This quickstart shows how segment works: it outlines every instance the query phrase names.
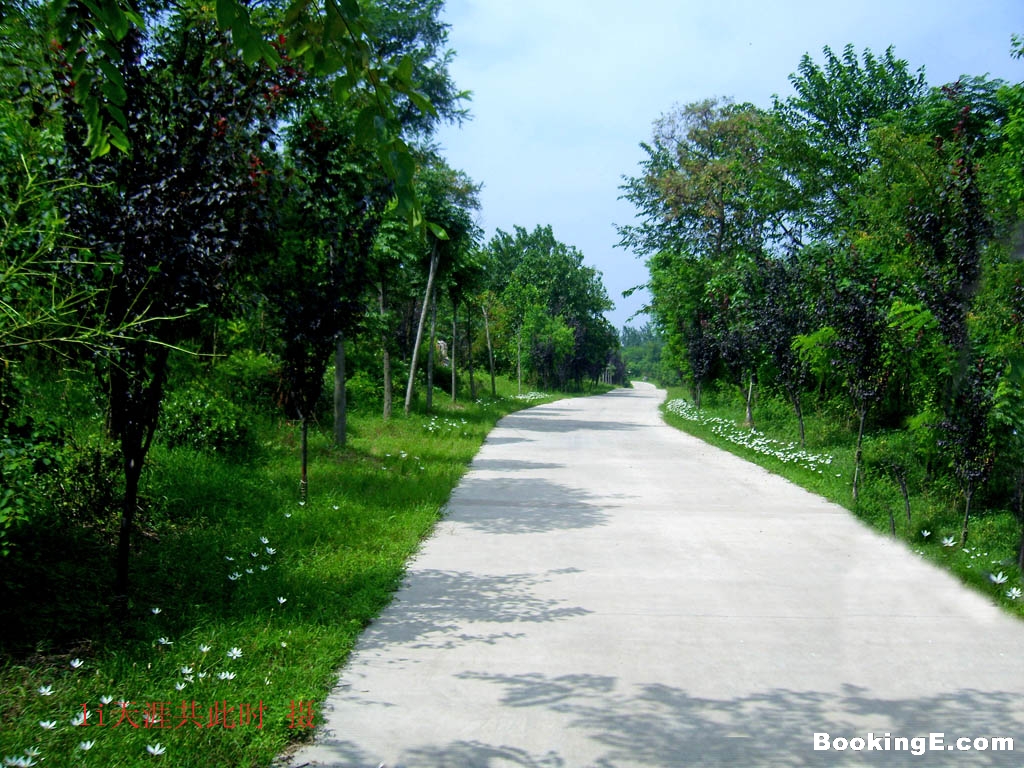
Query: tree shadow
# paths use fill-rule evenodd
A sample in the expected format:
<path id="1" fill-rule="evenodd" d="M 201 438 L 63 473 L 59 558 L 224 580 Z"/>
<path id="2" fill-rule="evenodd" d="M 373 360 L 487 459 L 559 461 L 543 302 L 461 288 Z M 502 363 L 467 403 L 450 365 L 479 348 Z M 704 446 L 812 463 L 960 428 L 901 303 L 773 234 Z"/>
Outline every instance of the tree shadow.
<path id="1" fill-rule="evenodd" d="M 528 748 L 460 741 L 444 745 L 410 747 L 400 765 L 434 768 L 457 765 L 469 768 L 490 768 L 503 765 L 534 766 L 586 765 L 597 766 L 776 766 L 873 766 L 942 765 L 1000 766 L 1020 765 L 1013 752 L 949 750 L 959 737 L 1013 737 L 1021 726 L 1022 711 L 1018 694 L 963 689 L 930 696 L 890 700 L 872 696 L 864 689 L 847 684 L 840 692 L 774 690 L 721 699 L 694 696 L 680 688 L 657 683 L 643 684 L 620 692 L 615 678 L 599 675 L 504 675 L 466 672 L 459 677 L 492 683 L 504 689 L 500 705 L 514 709 L 537 708 L 537 719 L 552 711 L 565 725 L 566 745 L 586 740 L 590 751 L 603 751 L 599 758 L 585 763 L 567 747 L 532 755 Z M 815 732 L 846 739 L 876 737 L 873 750 L 813 750 Z M 931 733 L 943 733 L 943 750 L 928 750 L 928 740 Z M 907 744 L 896 744 L 898 737 L 906 737 Z"/>
<path id="2" fill-rule="evenodd" d="M 534 588 L 554 576 L 575 572 L 572 568 L 538 574 L 482 575 L 478 573 L 420 569 L 405 583 L 393 602 L 367 630 L 361 642 L 361 649 L 385 648 L 399 643 L 416 648 L 452 649 L 470 642 L 494 644 L 501 640 L 522 637 L 524 632 L 491 631 L 491 625 L 512 625 L 551 622 L 591 613 L 582 607 L 564 605 L 560 600 L 537 597 Z M 481 624 L 482 632 L 467 631 L 467 625 Z"/>
<path id="3" fill-rule="evenodd" d="M 636 425 L 615 421 L 605 421 L 559 418 L 547 418 L 543 416 L 533 415 L 526 416 L 517 413 L 506 417 L 499 424 L 499 429 L 525 431 L 552 432 L 625 431 L 636 429 Z"/>
<path id="4" fill-rule="evenodd" d="M 541 478 L 513 476 L 520 469 L 553 466 L 528 462 L 507 462 L 495 460 L 490 467 L 506 466 L 511 474 L 507 476 L 481 476 L 472 472 L 466 476 L 452 495 L 446 509 L 447 519 L 479 531 L 494 534 L 518 534 L 545 533 L 560 530 L 574 530 L 599 526 L 607 523 L 608 515 L 600 506 L 588 502 L 588 495 L 576 489 Z M 476 461 L 473 470 L 489 468 L 479 466 L 488 462 Z"/>

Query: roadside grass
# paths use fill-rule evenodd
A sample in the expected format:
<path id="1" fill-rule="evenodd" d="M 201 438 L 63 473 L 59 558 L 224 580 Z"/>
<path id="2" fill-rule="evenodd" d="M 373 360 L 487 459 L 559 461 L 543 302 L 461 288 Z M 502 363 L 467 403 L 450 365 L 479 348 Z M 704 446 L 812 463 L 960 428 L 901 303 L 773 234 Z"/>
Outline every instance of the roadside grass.
<path id="1" fill-rule="evenodd" d="M 111 526 L 36 529 L 0 565 L 5 593 L 17 599 L 0 607 L 0 755 L 5 765 L 88 766 L 266 766 L 291 746 L 308 740 L 320 719 L 319 708 L 360 633 L 390 600 L 410 557 L 435 525 L 451 492 L 497 419 L 508 413 L 565 395 L 514 398 L 515 385 L 503 380 L 499 397 L 452 404 L 447 396 L 435 397 L 434 414 L 395 415 L 389 422 L 359 410 L 349 415 L 348 445 L 334 448 L 325 429 L 310 430 L 309 499 L 299 503 L 298 428 L 282 422 L 263 422 L 257 451 L 242 458 L 154 445 L 143 492 L 146 501 L 132 564 L 133 598 L 124 621 L 109 606 L 112 589 Z"/>
<path id="2" fill-rule="evenodd" d="M 1024 616 L 1024 580 L 1015 560 L 1022 530 L 1011 511 L 982 507 L 972 510 L 967 545 L 958 546 L 964 504 L 954 485 L 912 474 L 908 483 L 911 517 L 906 517 L 904 499 L 898 484 L 882 457 L 900 449 L 897 436 L 880 430 L 865 436 L 864 450 L 865 462 L 858 501 L 851 499 L 856 434 L 833 413 L 805 412 L 806 449 L 799 448 L 797 420 L 786 402 L 766 401 L 755 413 L 755 430 L 743 426 L 744 405 L 727 395 L 706 397 L 698 413 L 682 387 L 669 388 L 662 410 L 666 423 L 763 467 L 846 508 L 867 525 L 887 535 L 893 522 L 897 536 L 916 553 L 945 568 L 1016 616 Z"/>

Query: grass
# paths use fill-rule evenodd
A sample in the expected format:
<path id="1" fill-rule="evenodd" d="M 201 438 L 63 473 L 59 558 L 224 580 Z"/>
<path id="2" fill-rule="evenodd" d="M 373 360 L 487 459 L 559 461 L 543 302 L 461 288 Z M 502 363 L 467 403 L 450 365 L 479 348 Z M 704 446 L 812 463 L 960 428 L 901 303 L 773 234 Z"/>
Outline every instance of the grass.
<path id="1" fill-rule="evenodd" d="M 308 740 L 338 670 L 363 630 L 389 601 L 409 558 L 439 518 L 450 493 L 495 422 L 506 413 L 556 397 L 515 398 L 507 381 L 501 398 L 451 404 L 447 396 L 435 397 L 435 413 L 382 418 L 357 412 L 350 415 L 348 446 L 338 450 L 321 430 L 311 430 L 309 501 L 299 504 L 298 429 L 289 424 L 264 424 L 256 454 L 238 458 L 154 446 L 143 492 L 146 502 L 133 560 L 133 600 L 123 621 L 110 609 L 112 529 L 101 526 L 36 526 L 0 564 L 5 594 L 0 604 L 0 759 L 14 765 L 79 766 L 267 766 L 291 745 Z M 72 724 L 87 712 L 86 724 Z"/>
<path id="2" fill-rule="evenodd" d="M 858 500 L 852 500 L 855 436 L 851 425 L 844 425 L 840 415 L 830 412 L 805 412 L 806 450 L 797 445 L 798 427 L 789 405 L 775 401 L 763 402 L 755 413 L 756 431 L 743 426 L 743 404 L 722 396 L 706 398 L 698 413 L 682 388 L 670 388 L 662 410 L 667 423 L 761 466 L 848 509 L 871 528 L 889 534 L 891 514 L 897 534 L 916 553 L 945 568 L 1013 614 L 1024 617 L 1024 580 L 1015 560 L 1021 533 L 1020 526 L 1011 512 L 996 508 L 972 510 L 968 541 L 963 548 L 958 545 L 964 502 L 948 480 L 911 473 L 910 492 L 911 519 L 906 518 L 902 493 L 881 457 L 906 450 L 905 433 L 877 431 L 864 438 L 865 467 Z"/>

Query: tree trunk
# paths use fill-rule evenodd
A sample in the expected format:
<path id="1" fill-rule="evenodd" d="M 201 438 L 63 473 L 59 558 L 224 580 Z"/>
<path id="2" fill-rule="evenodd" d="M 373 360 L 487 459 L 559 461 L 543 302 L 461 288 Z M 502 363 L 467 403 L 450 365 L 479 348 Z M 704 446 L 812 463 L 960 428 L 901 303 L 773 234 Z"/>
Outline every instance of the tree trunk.
<path id="1" fill-rule="evenodd" d="M 1022 523 L 1022 532 L 1018 554 L 1018 567 L 1024 572 L 1024 467 L 1018 467 L 1016 474 L 1016 486 L 1013 506 L 1014 512 L 1019 522 Z"/>
<path id="2" fill-rule="evenodd" d="M 138 492 L 142 466 L 141 456 L 135 455 L 128 459 L 126 451 L 125 466 L 125 494 L 119 527 L 115 574 L 115 598 L 121 610 L 127 610 L 131 537 L 134 521 L 134 516 L 138 502 Z"/>
<path id="3" fill-rule="evenodd" d="M 432 251 L 427 286 L 425 292 L 424 303 L 422 308 L 418 325 L 415 343 L 413 347 L 404 406 L 404 411 L 406 415 L 410 413 L 419 348 L 421 343 L 426 322 L 427 313 L 429 308 L 429 299 L 433 290 L 434 279 L 436 274 L 438 259 L 436 242 Z"/>
<path id="4" fill-rule="evenodd" d="M 471 303 L 466 301 L 466 334 L 467 344 L 466 356 L 470 390 L 470 397 L 471 401 L 476 402 L 477 396 L 474 375 L 472 348 L 473 335 L 472 334 L 472 308 Z"/>
<path id="5" fill-rule="evenodd" d="M 384 388 L 383 419 L 388 420 L 392 416 L 393 395 L 391 363 L 387 334 L 384 319 L 386 315 L 384 288 L 382 282 L 378 285 L 379 297 L 379 306 L 381 322 L 381 343 L 383 367 L 383 384 Z"/>
<path id="6" fill-rule="evenodd" d="M 974 489 L 973 482 L 967 481 L 964 493 L 965 497 L 965 508 L 959 544 L 961 548 L 966 544 L 968 536 L 968 529 L 970 510 Z"/>
<path id="7" fill-rule="evenodd" d="M 486 305 L 482 309 L 485 325 L 485 333 L 488 351 L 489 368 L 492 391 L 492 397 L 496 397 L 496 383 L 495 372 L 494 355 L 491 337 L 489 330 L 489 318 Z"/>
<path id="8" fill-rule="evenodd" d="M 304 414 L 301 418 L 301 462 L 300 485 L 299 489 L 300 495 L 300 502 L 305 503 L 308 496 L 308 476 L 307 472 L 308 464 L 308 421 Z"/>
<path id="9" fill-rule="evenodd" d="M 430 317 L 430 327 L 427 356 L 427 378 L 426 401 L 426 410 L 429 414 L 432 410 L 433 393 L 434 383 L 434 372 L 436 341 L 436 318 L 437 314 L 436 297 L 436 288 L 430 297 L 431 306 Z"/>
<path id="10" fill-rule="evenodd" d="M 522 377 L 521 354 L 521 329 L 517 335 L 517 393 L 521 395 L 522 393 Z"/>
<path id="11" fill-rule="evenodd" d="M 693 390 L 693 394 L 695 403 L 695 408 L 699 411 L 701 407 L 702 391 L 702 387 L 701 382 L 695 381 Z"/>
<path id="12" fill-rule="evenodd" d="M 865 405 L 861 405 L 858 412 L 859 418 L 858 435 L 855 450 L 855 461 L 854 474 L 852 488 L 852 497 L 854 502 L 858 501 L 859 491 L 859 484 L 862 459 L 862 443 L 866 413 L 867 409 Z"/>
<path id="13" fill-rule="evenodd" d="M 804 421 L 802 411 L 802 405 L 799 390 L 794 390 L 791 395 L 791 400 L 794 406 L 795 414 L 798 420 L 799 437 L 801 449 L 806 447 Z"/>
<path id="14" fill-rule="evenodd" d="M 456 370 L 456 341 L 457 327 L 456 323 L 457 313 L 457 307 L 453 301 L 452 330 L 449 353 L 449 358 L 451 369 L 451 402 L 457 402 L 457 394 L 456 387 L 457 383 Z"/>
<path id="15" fill-rule="evenodd" d="M 752 403 L 754 388 L 754 375 L 752 371 L 749 376 L 749 383 L 746 395 L 746 404 L 745 425 L 752 430 L 754 426 L 754 422 L 752 410 Z"/>
<path id="16" fill-rule="evenodd" d="M 135 405 L 135 413 L 125 413 L 126 402 L 112 403 L 111 409 L 118 406 L 120 415 L 116 422 L 119 426 L 121 451 L 124 458 L 125 490 L 116 551 L 114 601 L 119 612 L 126 612 L 128 605 L 129 577 L 131 537 L 134 525 L 134 516 L 138 506 L 138 493 L 144 462 L 155 435 L 167 372 L 168 347 L 158 345 L 153 353 L 151 372 L 147 384 L 142 384 L 150 347 L 143 341 L 140 346 L 125 349 L 130 367 L 112 375 L 118 384 L 111 383 L 112 391 L 124 394 L 124 400 Z"/>
<path id="17" fill-rule="evenodd" d="M 344 447 L 346 443 L 347 421 L 346 367 L 346 360 L 345 339 L 343 334 L 339 334 L 336 344 L 335 354 L 334 393 L 334 432 L 335 444 L 340 447 Z"/>
<path id="18" fill-rule="evenodd" d="M 894 476 L 900 488 L 904 503 L 906 519 L 909 527 L 912 521 L 910 500 L 906 477 L 906 470 L 902 467 L 894 468 Z"/>

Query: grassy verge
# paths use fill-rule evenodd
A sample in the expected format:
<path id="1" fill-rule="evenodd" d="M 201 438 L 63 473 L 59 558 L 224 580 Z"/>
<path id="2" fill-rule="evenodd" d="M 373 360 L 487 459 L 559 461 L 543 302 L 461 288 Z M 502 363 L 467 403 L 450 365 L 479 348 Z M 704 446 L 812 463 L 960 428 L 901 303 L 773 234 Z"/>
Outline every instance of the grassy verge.
<path id="1" fill-rule="evenodd" d="M 846 508 L 871 527 L 887 534 L 894 522 L 897 536 L 918 554 L 950 570 L 964 582 L 988 596 L 1015 615 L 1024 616 L 1024 582 L 1015 561 L 1020 535 L 1019 525 L 1011 512 L 997 509 L 980 509 L 971 516 L 969 541 L 962 549 L 958 544 L 963 506 L 954 488 L 938 480 L 911 482 L 909 520 L 906 514 L 904 499 L 898 484 L 881 462 L 872 466 L 870 455 L 884 447 L 890 436 L 883 432 L 866 437 L 864 450 L 868 459 L 857 503 L 851 499 L 855 438 L 851 430 L 840 423 L 835 414 L 806 413 L 806 449 L 802 449 L 795 441 L 798 431 L 796 420 L 785 404 L 769 402 L 755 416 L 756 430 L 743 427 L 743 406 L 722 398 L 696 410 L 682 388 L 671 388 L 662 409 L 667 423 L 763 467 Z"/>
<path id="2" fill-rule="evenodd" d="M 358 413 L 351 414 L 348 446 L 337 450 L 319 430 L 311 433 L 309 501 L 298 503 L 298 429 L 286 424 L 264 424 L 258 455 L 236 458 L 154 447 L 144 494 L 159 516 L 143 516 L 133 563 L 134 598 L 127 621 L 119 622 L 108 606 L 111 589 L 110 531 L 72 528 L 38 531 L 0 565 L 7 593 L 18 595 L 19 604 L 0 607 L 4 656 L 0 671 L 0 760 L 13 765 L 80 766 L 266 766 L 291 744 L 310 739 L 322 702 L 359 634 L 390 599 L 408 559 L 433 526 L 450 493 L 491 428 L 502 415 L 555 397 L 512 398 L 513 388 L 506 384 L 503 397 L 451 404 L 446 396 L 435 398 L 435 414 L 383 419 Z"/>

